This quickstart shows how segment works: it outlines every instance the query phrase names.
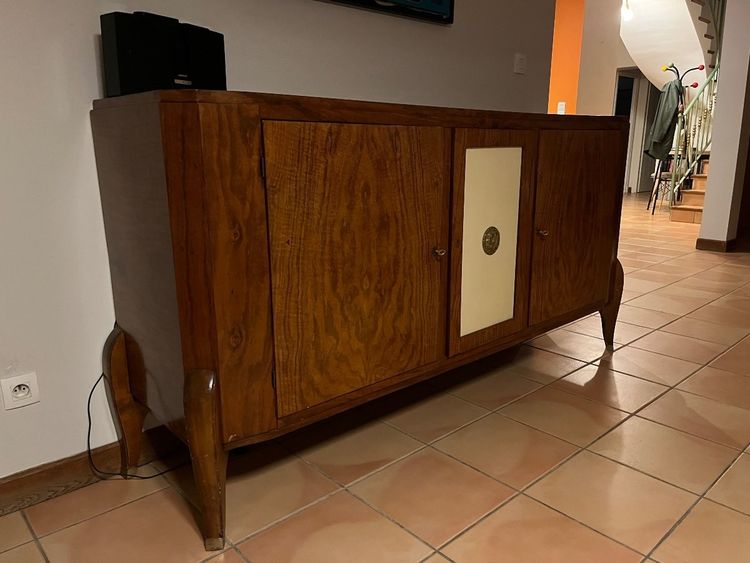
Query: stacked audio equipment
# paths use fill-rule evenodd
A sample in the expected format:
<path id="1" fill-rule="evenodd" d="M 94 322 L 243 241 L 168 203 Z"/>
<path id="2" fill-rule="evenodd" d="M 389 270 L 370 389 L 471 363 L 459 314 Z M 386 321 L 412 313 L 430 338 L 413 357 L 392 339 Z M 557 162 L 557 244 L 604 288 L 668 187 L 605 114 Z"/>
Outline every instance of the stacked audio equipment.
<path id="1" fill-rule="evenodd" d="M 180 22 L 176 19 L 143 12 L 128 13 L 114 12 L 100 16 L 101 25 L 105 86 L 105 96 L 110 97 L 161 89 L 187 89 L 226 90 L 226 78 L 224 44 L 224 35 L 205 28 Z"/>

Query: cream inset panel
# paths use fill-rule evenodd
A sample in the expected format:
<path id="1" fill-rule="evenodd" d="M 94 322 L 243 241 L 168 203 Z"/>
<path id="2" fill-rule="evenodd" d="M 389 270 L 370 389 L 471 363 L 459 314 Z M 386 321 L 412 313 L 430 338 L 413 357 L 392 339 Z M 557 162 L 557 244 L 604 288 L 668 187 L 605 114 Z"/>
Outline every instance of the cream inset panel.
<path id="1" fill-rule="evenodd" d="M 494 148 L 471 148 L 466 150 L 466 167 L 464 187 L 464 203 L 461 278 L 461 314 L 460 335 L 464 336 L 512 318 L 514 313 L 515 282 L 522 153 L 522 147 L 498 147 Z M 499 233 L 499 245 L 494 253 L 488 254 L 492 247 L 494 230 L 486 231 L 494 226 Z M 487 232 L 487 245 L 483 244 Z"/>

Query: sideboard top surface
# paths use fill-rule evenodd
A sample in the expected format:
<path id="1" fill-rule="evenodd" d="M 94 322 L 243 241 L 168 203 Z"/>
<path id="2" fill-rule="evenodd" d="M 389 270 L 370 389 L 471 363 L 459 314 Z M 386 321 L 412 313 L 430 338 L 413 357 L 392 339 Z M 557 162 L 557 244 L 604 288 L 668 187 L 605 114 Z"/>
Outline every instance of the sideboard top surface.
<path id="1" fill-rule="evenodd" d="M 519 113 L 489 110 L 451 108 L 289 95 L 230 91 L 188 90 L 160 90 L 118 97 L 95 100 L 93 104 L 94 110 L 117 107 L 134 104 L 171 103 L 236 104 L 250 104 L 259 106 L 261 119 L 348 122 L 398 125 L 524 129 L 531 128 L 597 130 L 624 130 L 628 128 L 628 119 L 623 117 L 601 116 L 566 116 L 536 113 Z"/>

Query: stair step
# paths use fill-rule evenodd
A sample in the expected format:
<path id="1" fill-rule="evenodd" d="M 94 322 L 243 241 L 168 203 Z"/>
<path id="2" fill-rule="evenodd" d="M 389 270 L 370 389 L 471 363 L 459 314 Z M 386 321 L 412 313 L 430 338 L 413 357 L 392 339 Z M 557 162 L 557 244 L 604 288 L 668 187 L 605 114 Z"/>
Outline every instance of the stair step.
<path id="1" fill-rule="evenodd" d="M 704 33 L 704 37 L 710 40 L 716 39 L 714 38 L 716 37 L 710 34 L 706 33 L 705 35 Z"/>
<path id="2" fill-rule="evenodd" d="M 706 191 L 706 180 L 702 180 L 699 178 L 693 178 L 693 189 L 696 190 Z"/>
<path id="3" fill-rule="evenodd" d="M 699 16 L 698 19 L 700 21 L 708 24 L 711 23 L 711 19 L 703 16 Z"/>
<path id="4" fill-rule="evenodd" d="M 716 54 L 716 50 L 714 49 L 707 49 L 707 53 L 712 55 Z"/>
<path id="5" fill-rule="evenodd" d="M 701 6 L 705 6 L 705 0 L 692 0 L 692 2 L 697 4 Z"/>
<path id="6" fill-rule="evenodd" d="M 699 206 L 679 205 L 672 207 L 670 213 L 670 221 L 677 222 L 700 224 L 702 220 L 702 216 L 703 208 Z"/>
<path id="7" fill-rule="evenodd" d="M 692 178 L 692 188 L 695 190 L 705 190 L 707 185 L 707 175 L 703 174 L 699 175 L 694 174 Z"/>
<path id="8" fill-rule="evenodd" d="M 705 198 L 705 190 L 684 190 L 681 195 L 681 201 L 680 206 L 691 207 L 698 207 L 702 208 Z"/>

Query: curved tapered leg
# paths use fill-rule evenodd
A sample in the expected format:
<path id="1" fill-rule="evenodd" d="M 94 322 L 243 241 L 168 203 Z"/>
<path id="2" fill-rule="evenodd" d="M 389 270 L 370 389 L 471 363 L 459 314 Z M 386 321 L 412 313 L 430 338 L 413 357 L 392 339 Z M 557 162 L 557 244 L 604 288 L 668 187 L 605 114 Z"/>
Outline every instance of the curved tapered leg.
<path id="1" fill-rule="evenodd" d="M 187 436 L 202 521 L 202 528 L 206 550 L 219 550 L 224 548 L 225 524 L 225 501 L 227 454 L 223 447 L 219 424 L 218 388 L 215 373 L 205 370 L 198 370 L 186 374 L 185 383 L 185 417 Z"/>
<path id="2" fill-rule="evenodd" d="M 145 406 L 135 400 L 131 391 L 125 334 L 116 324 L 103 347 L 103 372 L 108 384 L 105 386 L 120 444 L 121 459 L 120 472 L 123 477 L 127 476 L 129 470 L 138 467 L 141 450 L 142 435 L 144 420 L 148 410 Z"/>
<path id="3" fill-rule="evenodd" d="M 624 286 L 624 273 L 622 265 L 617 258 L 613 266 L 613 271 L 611 277 L 611 283 L 608 303 L 600 310 L 602 325 L 603 336 L 605 343 L 609 349 L 612 349 L 614 344 L 614 334 Z"/>

